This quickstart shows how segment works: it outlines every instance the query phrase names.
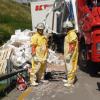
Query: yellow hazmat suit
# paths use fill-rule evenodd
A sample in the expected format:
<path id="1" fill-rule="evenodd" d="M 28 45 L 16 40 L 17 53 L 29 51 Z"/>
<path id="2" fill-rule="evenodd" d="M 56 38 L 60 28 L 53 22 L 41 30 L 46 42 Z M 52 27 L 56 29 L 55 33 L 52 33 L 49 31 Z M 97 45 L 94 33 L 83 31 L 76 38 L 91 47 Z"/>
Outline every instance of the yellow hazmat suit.
<path id="1" fill-rule="evenodd" d="M 46 61 L 48 52 L 47 43 L 47 38 L 43 35 L 41 35 L 37 32 L 32 36 L 31 41 L 31 46 L 32 44 L 35 48 L 35 53 L 32 58 L 32 72 L 30 74 L 30 82 L 34 85 L 36 82 L 37 79 L 39 81 L 44 78 L 45 71 L 46 67 L 45 69 L 46 65 Z"/>
<path id="2" fill-rule="evenodd" d="M 67 81 L 69 84 L 73 84 L 73 83 L 75 80 L 76 73 L 78 66 L 77 68 L 78 54 L 78 40 L 77 36 L 75 32 L 75 30 L 70 30 L 67 34 L 64 41 L 64 54 L 66 66 L 67 72 Z"/>

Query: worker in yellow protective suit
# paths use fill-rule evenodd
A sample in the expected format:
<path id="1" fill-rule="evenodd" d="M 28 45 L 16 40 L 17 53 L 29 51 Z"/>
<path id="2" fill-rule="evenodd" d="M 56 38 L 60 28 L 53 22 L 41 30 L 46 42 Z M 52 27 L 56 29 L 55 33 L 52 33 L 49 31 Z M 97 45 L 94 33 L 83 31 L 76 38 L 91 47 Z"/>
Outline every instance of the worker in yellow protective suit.
<path id="1" fill-rule="evenodd" d="M 78 67 L 77 68 L 78 56 L 78 38 L 76 33 L 73 27 L 73 24 L 69 21 L 66 22 L 64 27 L 66 27 L 67 31 L 67 33 L 65 37 L 64 44 L 64 53 L 65 63 L 65 67 L 67 70 L 67 80 L 64 80 L 65 83 L 64 86 L 68 86 L 66 87 L 71 86 L 72 86 L 75 81 L 77 69 Z"/>
<path id="2" fill-rule="evenodd" d="M 44 35 L 43 32 L 45 28 L 44 24 L 43 23 L 39 23 L 36 28 L 37 30 L 37 32 L 35 32 L 31 39 L 32 53 L 32 69 L 30 73 L 30 79 L 31 85 L 35 86 L 39 84 L 35 81 L 38 81 L 39 83 L 40 80 L 44 80 L 44 76 L 46 68 L 46 61 L 48 53 L 47 43 L 47 39 Z"/>

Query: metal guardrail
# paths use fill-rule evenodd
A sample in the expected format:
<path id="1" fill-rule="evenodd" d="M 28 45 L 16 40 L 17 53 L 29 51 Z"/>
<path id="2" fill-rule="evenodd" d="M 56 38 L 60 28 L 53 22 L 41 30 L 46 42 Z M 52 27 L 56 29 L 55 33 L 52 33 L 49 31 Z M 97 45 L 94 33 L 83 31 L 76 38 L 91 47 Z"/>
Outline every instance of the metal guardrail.
<path id="1" fill-rule="evenodd" d="M 28 70 L 26 69 L 19 69 L 19 70 L 12 72 L 8 74 L 1 75 L 0 77 L 0 81 L 7 79 L 15 75 L 16 75 L 21 72 L 26 71 Z"/>

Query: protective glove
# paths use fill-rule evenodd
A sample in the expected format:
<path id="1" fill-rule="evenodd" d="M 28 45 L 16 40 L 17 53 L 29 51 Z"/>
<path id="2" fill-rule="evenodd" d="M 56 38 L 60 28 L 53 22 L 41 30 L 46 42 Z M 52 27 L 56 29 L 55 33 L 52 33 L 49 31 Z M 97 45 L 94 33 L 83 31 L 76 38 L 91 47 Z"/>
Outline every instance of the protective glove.
<path id="1" fill-rule="evenodd" d="M 66 58 L 66 62 L 69 63 L 71 59 L 71 55 L 72 56 L 69 52 L 69 54 L 67 54 Z"/>

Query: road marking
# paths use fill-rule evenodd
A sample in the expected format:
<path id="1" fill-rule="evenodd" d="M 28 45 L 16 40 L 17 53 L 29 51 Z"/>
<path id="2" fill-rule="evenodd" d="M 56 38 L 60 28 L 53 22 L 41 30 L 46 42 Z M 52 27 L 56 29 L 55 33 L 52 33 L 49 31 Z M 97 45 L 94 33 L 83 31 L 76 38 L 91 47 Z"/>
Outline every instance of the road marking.
<path id="1" fill-rule="evenodd" d="M 32 87 L 29 87 L 28 89 L 21 94 L 18 98 L 18 100 L 26 100 L 24 98 L 28 96 L 32 91 Z"/>

